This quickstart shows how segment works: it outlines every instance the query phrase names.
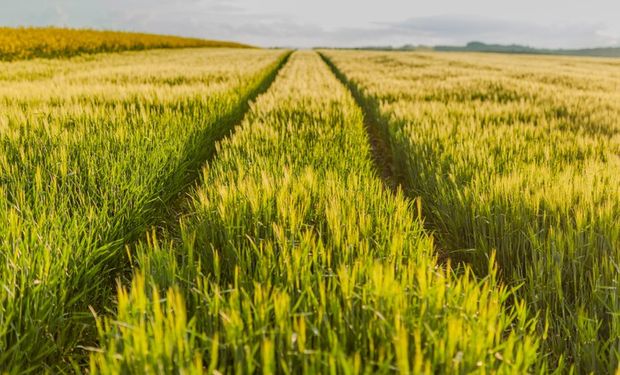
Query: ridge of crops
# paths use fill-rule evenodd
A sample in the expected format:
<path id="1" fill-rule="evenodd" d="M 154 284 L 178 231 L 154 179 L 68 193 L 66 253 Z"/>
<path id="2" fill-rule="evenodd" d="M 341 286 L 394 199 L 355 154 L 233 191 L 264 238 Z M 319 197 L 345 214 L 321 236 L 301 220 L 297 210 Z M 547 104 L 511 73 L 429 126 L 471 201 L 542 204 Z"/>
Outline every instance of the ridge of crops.
<path id="1" fill-rule="evenodd" d="M 119 286 L 116 313 L 99 317 L 100 345 L 91 356 L 92 374 L 137 373 L 395 373 L 488 373 L 525 373 L 535 361 L 538 339 L 531 334 L 536 324 L 521 301 L 513 298 L 513 291 L 498 283 L 493 264 L 484 279 L 475 279 L 468 267 L 454 268 L 436 263 L 432 237 L 425 233 L 415 203 L 387 189 L 375 172 L 360 107 L 314 51 L 295 52 L 268 91 L 258 98 L 237 132 L 218 144 L 218 156 L 205 167 L 203 180 L 194 193 L 188 214 L 180 221 L 180 236 L 155 236 L 138 246 L 133 259 L 134 277 L 130 285 Z"/>
<path id="2" fill-rule="evenodd" d="M 541 345 L 542 366 L 580 373 L 615 373 L 620 370 L 620 192 L 620 95 L 620 65 L 615 60 L 491 55 L 324 51 L 323 56 L 365 109 L 387 144 L 392 177 L 413 197 L 421 197 L 427 220 L 446 256 L 468 262 L 479 274 L 484 274 L 490 254 L 495 254 L 504 282 L 520 286 L 518 293 L 541 317 L 538 331 L 544 338 Z"/>
<path id="3" fill-rule="evenodd" d="M 11 373 L 40 372 L 45 369 L 55 372 L 76 365 L 87 354 L 82 347 L 93 344 L 96 334 L 91 310 L 102 311 L 114 298 L 114 280 L 129 270 L 125 245 L 143 236 L 147 228 L 158 224 L 170 205 L 198 174 L 199 167 L 215 153 L 215 142 L 227 134 L 249 108 L 249 101 L 267 88 L 289 55 L 283 51 L 211 49 L 191 49 L 101 55 L 85 60 L 35 60 L 0 63 L 0 184 L 0 368 Z"/>
<path id="4" fill-rule="evenodd" d="M 37 58 L 53 58 L 68 57 L 85 54 L 109 52 L 131 51 L 161 48 L 193 48 L 197 47 L 240 48 L 250 48 L 250 46 L 239 43 L 164 35 L 131 32 L 105 31 L 86 29 L 75 29 L 51 27 L 20 27 L 16 28 L 0 27 L 0 60 L 6 61 Z"/>

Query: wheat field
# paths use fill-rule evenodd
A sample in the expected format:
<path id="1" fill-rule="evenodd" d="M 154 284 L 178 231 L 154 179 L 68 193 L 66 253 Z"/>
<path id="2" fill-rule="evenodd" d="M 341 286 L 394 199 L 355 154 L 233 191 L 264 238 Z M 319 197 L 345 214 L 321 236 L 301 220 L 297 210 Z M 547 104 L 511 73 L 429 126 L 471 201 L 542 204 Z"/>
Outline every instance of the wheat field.
<path id="1" fill-rule="evenodd" d="M 323 50 L 298 51 L 239 48 L 163 48 L 155 43 L 149 51 L 95 47 L 91 50 L 34 55 L 24 47 L 0 67 L 0 373 L 186 374 L 249 373 L 279 374 L 464 373 L 620 373 L 620 121 L 620 61 L 611 59 L 489 54 Z"/>
<path id="2" fill-rule="evenodd" d="M 38 58 L 51 58 L 68 57 L 92 53 L 115 52 L 137 50 L 172 48 L 220 47 L 225 48 L 248 48 L 249 46 L 240 43 L 208 40 L 203 39 L 151 34 L 126 32 L 105 31 L 82 29 L 72 29 L 52 27 L 22 27 L 18 28 L 0 27 L 0 61 L 7 61 Z"/>
<path id="3" fill-rule="evenodd" d="M 546 336 L 542 348 L 550 353 L 552 363 L 573 362 L 578 372 L 614 372 L 620 355 L 620 295 L 618 275 L 620 271 L 620 172 L 620 62 L 615 60 L 497 55 L 342 53 L 326 52 L 325 56 L 349 85 L 383 133 L 393 175 L 411 196 L 422 197 L 429 225 L 447 257 L 464 260 L 482 273 L 486 269 L 490 253 L 494 252 L 505 282 L 520 287 L 518 293 L 539 316 Z"/>
<path id="4" fill-rule="evenodd" d="M 269 81 L 282 60 L 282 51 L 193 49 L 174 51 L 155 51 L 60 60 L 0 63 L 3 84 L 0 89 L 0 278 L 2 285 L 0 292 L 0 369 L 12 364 L 24 372 L 32 364 L 64 362 L 77 351 L 78 341 L 91 341 L 95 333 L 89 308 L 108 305 L 113 295 L 114 281 L 127 267 L 124 246 L 166 217 L 177 195 L 193 180 L 192 171 L 213 154 L 215 141 L 227 134 L 245 111 L 249 100 Z"/>

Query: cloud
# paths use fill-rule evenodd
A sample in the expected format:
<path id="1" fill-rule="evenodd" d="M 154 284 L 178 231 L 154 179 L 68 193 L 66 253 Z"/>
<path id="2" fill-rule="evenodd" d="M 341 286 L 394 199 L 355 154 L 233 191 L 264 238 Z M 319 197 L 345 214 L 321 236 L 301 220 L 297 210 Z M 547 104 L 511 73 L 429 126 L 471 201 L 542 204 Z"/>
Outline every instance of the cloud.
<path id="1" fill-rule="evenodd" d="M 620 28 L 613 29 L 603 22 L 560 22 L 522 21 L 497 17 L 486 17 L 467 15 L 440 15 L 409 18 L 396 9 L 391 19 L 406 18 L 402 21 L 374 22 L 360 21 L 364 18 L 370 19 L 369 14 L 346 14 L 341 24 L 321 20 L 324 9 L 315 8 L 313 17 L 305 17 L 309 6 L 295 10 L 293 5 L 281 6 L 283 0 L 265 0 L 270 7 L 260 7 L 248 0 L 21 0 L 10 5 L 0 4 L 0 24 L 17 25 L 45 25 L 54 24 L 75 27 L 89 27 L 161 33 L 240 41 L 263 46 L 284 46 L 297 47 L 330 46 L 339 47 L 354 46 L 419 44 L 432 45 L 442 44 L 461 45 L 473 40 L 506 44 L 515 43 L 533 46 L 554 48 L 558 47 L 571 48 L 620 45 Z M 360 4 L 360 13 L 370 12 L 370 4 Z M 326 7 L 327 1 L 316 3 Z M 331 19 L 339 19 L 333 13 Z"/>
<path id="2" fill-rule="evenodd" d="M 463 44 L 473 40 L 477 40 L 486 42 L 507 44 L 516 43 L 538 47 L 559 48 L 557 47 L 576 48 L 613 45 L 618 43 L 619 35 L 607 31 L 604 24 L 590 23 L 550 25 L 542 25 L 534 23 L 466 16 L 439 16 L 435 17 L 414 18 L 401 22 L 385 24 L 384 32 L 397 37 L 408 36 L 413 40 L 421 41 L 430 40 L 444 44 Z"/>
<path id="3" fill-rule="evenodd" d="M 401 22 L 383 23 L 376 23 L 363 27 L 329 28 L 307 23 L 303 24 L 284 19 L 263 19 L 251 17 L 241 17 L 235 22 L 217 21 L 206 26 L 204 31 L 212 35 L 232 37 L 261 45 L 273 45 L 307 47 L 318 46 L 329 46 L 338 47 L 355 46 L 421 44 L 426 45 L 462 45 L 474 40 L 490 43 L 513 44 L 513 43 L 546 48 L 582 48 L 596 46 L 612 46 L 620 44 L 620 38 L 618 34 L 611 31 L 601 24 L 557 25 L 539 25 L 535 23 L 521 22 L 461 16 L 437 16 L 433 17 L 413 18 Z"/>

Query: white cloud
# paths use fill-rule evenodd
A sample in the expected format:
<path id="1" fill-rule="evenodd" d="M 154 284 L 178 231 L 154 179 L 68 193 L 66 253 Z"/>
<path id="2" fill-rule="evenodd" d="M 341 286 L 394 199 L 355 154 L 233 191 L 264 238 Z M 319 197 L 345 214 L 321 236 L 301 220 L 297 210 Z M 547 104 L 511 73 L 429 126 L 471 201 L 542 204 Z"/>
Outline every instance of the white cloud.
<path id="1" fill-rule="evenodd" d="M 515 43 L 541 47 L 563 47 L 568 48 L 619 45 L 620 29 L 615 17 L 620 13 L 620 4 L 615 0 L 591 0 L 587 8 L 575 0 L 523 0 L 509 3 L 486 0 L 471 0 L 467 2 L 452 0 L 437 0 L 423 3 L 418 0 L 384 0 L 380 2 L 355 0 L 260 0 L 108 0 L 22 0 L 15 2 L 0 4 L 0 24 L 15 25 L 43 25 L 56 24 L 69 26 L 120 29 L 243 41 L 264 46 L 348 46 L 426 44 L 463 44 L 472 40 L 494 43 Z"/>

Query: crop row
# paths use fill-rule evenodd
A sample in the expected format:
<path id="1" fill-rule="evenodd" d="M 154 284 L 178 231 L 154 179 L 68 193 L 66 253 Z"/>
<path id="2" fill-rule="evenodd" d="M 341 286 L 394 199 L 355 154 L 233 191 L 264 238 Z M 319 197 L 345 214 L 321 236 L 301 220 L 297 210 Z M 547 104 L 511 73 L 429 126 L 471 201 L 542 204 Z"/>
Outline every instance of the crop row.
<path id="1" fill-rule="evenodd" d="M 129 268 L 123 245 L 143 235 L 147 228 L 162 221 L 179 193 L 198 175 L 199 167 L 215 152 L 215 141 L 223 137 L 247 110 L 249 100 L 268 85 L 285 58 L 282 51 L 238 50 L 182 50 L 141 52 L 129 55 L 101 55 L 90 59 L 34 61 L 0 63 L 0 76 L 3 81 L 0 91 L 0 369 L 18 372 L 67 367 L 69 359 L 85 355 L 76 345 L 92 345 L 97 335 L 90 309 L 100 310 L 111 303 L 114 293 L 114 280 Z"/>
<path id="2" fill-rule="evenodd" d="M 518 293 L 540 317 L 539 334 L 544 337 L 541 349 L 551 366 L 560 369 L 567 363 L 579 372 L 614 373 L 620 364 L 620 197 L 620 95 L 620 66 L 615 60 L 486 55 L 350 52 L 328 51 L 325 56 L 342 80 L 348 84 L 385 141 L 385 159 L 391 161 L 391 176 L 404 187 L 408 196 L 421 197 L 428 226 L 433 230 L 444 256 L 469 262 L 480 276 L 484 274 L 490 256 L 494 251 L 504 281 L 521 288 Z"/>
<path id="3" fill-rule="evenodd" d="M 424 230 L 415 203 L 386 188 L 374 169 L 361 109 L 315 52 L 295 52 L 269 90 L 258 98 L 239 129 L 229 138 L 219 143 L 217 157 L 204 168 L 204 176 L 175 232 L 154 235 L 133 250 L 134 277 L 130 285 L 119 287 L 116 314 L 99 317 L 100 346 L 91 356 L 92 373 L 250 373 L 411 373 L 478 372 L 523 373 L 535 362 L 538 339 L 530 334 L 535 325 L 523 303 L 514 298 L 512 291 L 499 284 L 492 263 L 485 278 L 476 280 L 469 268 L 437 263 L 432 239 Z"/>

